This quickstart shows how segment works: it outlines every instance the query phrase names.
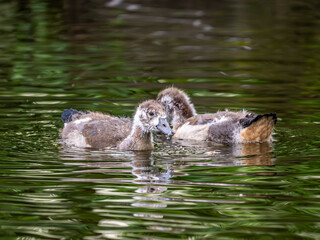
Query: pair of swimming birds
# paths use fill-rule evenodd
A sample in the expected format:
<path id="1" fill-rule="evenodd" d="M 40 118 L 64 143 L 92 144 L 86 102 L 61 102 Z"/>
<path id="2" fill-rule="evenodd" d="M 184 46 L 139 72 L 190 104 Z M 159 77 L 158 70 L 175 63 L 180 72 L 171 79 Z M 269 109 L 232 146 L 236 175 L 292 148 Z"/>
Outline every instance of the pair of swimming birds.
<path id="1" fill-rule="evenodd" d="M 151 150 L 154 148 L 153 143 L 152 132 L 160 132 L 178 139 L 187 139 L 209 141 L 226 144 L 231 143 L 241 143 L 268 142 L 272 140 L 272 135 L 277 119 L 276 113 L 260 114 L 256 114 L 245 110 L 241 111 L 219 111 L 215 113 L 197 114 L 195 109 L 187 94 L 183 91 L 174 87 L 164 89 L 160 92 L 155 100 L 148 100 L 140 104 L 136 110 L 133 120 L 126 118 L 120 118 L 105 114 L 94 112 L 84 112 L 71 109 L 65 110 L 62 115 L 62 120 L 64 123 L 64 127 L 62 131 L 62 139 L 65 144 L 80 147 L 84 147 L 100 149 L 137 150 Z M 169 128 L 171 123 L 173 129 Z"/>

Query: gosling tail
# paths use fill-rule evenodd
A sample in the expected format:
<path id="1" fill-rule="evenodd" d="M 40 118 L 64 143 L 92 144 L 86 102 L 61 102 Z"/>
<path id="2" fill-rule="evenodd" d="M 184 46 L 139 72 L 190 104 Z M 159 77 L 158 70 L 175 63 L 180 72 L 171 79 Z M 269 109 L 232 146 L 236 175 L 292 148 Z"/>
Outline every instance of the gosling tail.
<path id="1" fill-rule="evenodd" d="M 72 121 L 72 117 L 75 115 L 78 115 L 87 114 L 88 112 L 79 111 L 74 109 L 65 109 L 62 114 L 61 117 L 61 118 L 64 123 L 68 123 Z"/>
<path id="2" fill-rule="evenodd" d="M 241 138 L 241 142 L 245 143 L 256 142 L 264 142 L 271 141 L 271 136 L 275 125 L 277 121 L 277 117 L 276 113 L 270 113 L 266 114 L 258 115 L 250 114 L 245 117 L 247 118 L 244 118 L 239 121 L 241 125 L 242 125 L 244 129 L 240 132 Z"/>

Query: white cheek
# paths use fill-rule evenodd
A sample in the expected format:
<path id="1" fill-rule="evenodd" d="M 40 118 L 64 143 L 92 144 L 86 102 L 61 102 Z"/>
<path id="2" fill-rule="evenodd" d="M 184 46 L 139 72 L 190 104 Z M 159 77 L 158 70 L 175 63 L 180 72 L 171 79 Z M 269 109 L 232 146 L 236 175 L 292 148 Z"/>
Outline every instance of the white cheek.
<path id="1" fill-rule="evenodd" d="M 150 123 L 152 126 L 156 126 L 160 123 L 159 122 L 160 117 L 156 117 L 158 118 L 154 118 L 154 119 L 150 121 Z"/>
<path id="2" fill-rule="evenodd" d="M 139 119 L 143 118 L 146 118 L 146 113 L 139 108 L 136 110 L 136 112 L 134 117 L 134 121 L 137 123 L 139 123 L 142 121 Z"/>

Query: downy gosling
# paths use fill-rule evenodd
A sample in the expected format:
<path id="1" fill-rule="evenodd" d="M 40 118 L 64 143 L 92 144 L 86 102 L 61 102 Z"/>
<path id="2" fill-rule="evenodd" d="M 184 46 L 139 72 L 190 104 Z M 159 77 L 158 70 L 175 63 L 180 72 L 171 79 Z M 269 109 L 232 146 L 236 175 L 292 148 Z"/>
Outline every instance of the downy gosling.
<path id="1" fill-rule="evenodd" d="M 163 90 L 157 96 L 156 100 L 164 106 L 168 120 L 172 125 L 175 132 L 173 138 L 212 141 L 218 143 L 243 143 L 266 142 L 272 141 L 272 134 L 277 121 L 277 117 L 275 113 L 259 114 L 252 113 L 245 110 L 241 111 L 219 111 L 215 113 L 197 114 L 193 104 L 192 104 L 188 95 L 183 91 L 174 87 L 170 87 Z"/>
<path id="2" fill-rule="evenodd" d="M 101 149 L 135 150 L 154 150 L 152 131 L 158 130 L 165 134 L 170 136 L 174 134 L 167 121 L 164 107 L 154 100 L 149 100 L 140 104 L 134 115 L 133 121 L 127 118 L 119 118 L 117 117 L 95 112 L 83 112 L 72 109 L 64 110 L 62 116 L 62 120 L 64 123 L 64 127 L 62 131 L 62 141 L 67 145 L 90 148 Z"/>

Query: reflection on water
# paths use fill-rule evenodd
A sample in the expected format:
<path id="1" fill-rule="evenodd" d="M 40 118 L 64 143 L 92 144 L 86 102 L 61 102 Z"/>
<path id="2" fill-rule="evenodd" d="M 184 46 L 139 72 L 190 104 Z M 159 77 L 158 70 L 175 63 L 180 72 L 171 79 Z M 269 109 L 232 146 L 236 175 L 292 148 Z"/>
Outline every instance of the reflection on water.
<path id="1" fill-rule="evenodd" d="M 61 180 L 67 182 L 88 182 L 109 184 L 118 183 L 132 183 L 132 191 L 125 193 L 121 192 L 122 197 L 126 196 L 128 197 L 119 202 L 130 203 L 131 208 L 129 212 L 136 218 L 153 220 L 157 221 L 146 229 L 161 231 L 180 232 L 188 231 L 188 227 L 176 227 L 168 226 L 162 222 L 156 223 L 160 219 L 167 219 L 168 215 L 156 210 L 160 210 L 172 209 L 172 205 L 179 203 L 188 205 L 201 204 L 245 204 L 247 201 L 235 199 L 218 199 L 198 196 L 196 199 L 189 194 L 181 194 L 186 187 L 181 187 L 176 194 L 166 194 L 174 186 L 190 186 L 195 185 L 201 188 L 206 186 L 217 187 L 251 187 L 247 184 L 228 183 L 215 182 L 213 178 L 209 181 L 202 181 L 198 183 L 187 179 L 191 175 L 182 171 L 192 167 L 200 167 L 235 166 L 240 164 L 265 165 L 270 164 L 271 156 L 267 157 L 271 149 L 270 145 L 260 146 L 228 146 L 237 151 L 228 151 L 221 146 L 215 150 L 214 158 L 225 160 L 223 162 L 219 161 L 213 162 L 211 153 L 202 156 L 201 162 L 190 160 L 195 157 L 196 151 L 193 154 L 186 149 L 190 159 L 181 157 L 180 149 L 196 147 L 196 142 L 188 142 L 183 143 L 174 143 L 175 146 L 169 143 L 172 153 L 168 155 L 169 159 L 157 161 L 156 153 L 148 152 L 116 152 L 118 151 L 98 152 L 94 153 L 91 151 L 87 152 L 80 149 L 73 149 L 67 148 L 61 152 L 61 158 L 65 160 L 67 165 L 76 165 L 87 169 L 73 171 L 76 175 L 86 173 L 85 177 L 66 178 Z M 94 209 L 93 211 L 107 217 L 100 220 L 98 225 L 103 228 L 116 227 L 124 228 L 137 223 L 130 221 L 109 220 L 111 216 L 116 217 L 122 211 L 113 209 L 112 214 L 109 213 L 109 206 L 105 205 L 104 209 Z M 117 188 L 103 187 L 94 187 L 96 196 L 105 196 L 106 200 L 101 200 L 106 204 L 115 203 L 110 197 L 117 196 Z M 101 173 L 110 175 L 114 175 L 128 173 L 130 170 L 134 177 L 130 180 L 125 180 L 122 178 L 88 178 L 86 174 L 95 173 Z M 125 236 L 127 231 L 123 230 L 115 230 L 99 231 L 106 237 L 110 236 L 117 237 Z M 200 144 L 206 152 L 213 148 L 208 142 L 204 142 Z M 172 180 L 177 177 L 183 178 L 180 180 Z M 249 197 L 264 197 L 252 195 Z M 240 157 L 248 158 L 242 160 Z M 121 156 L 122 161 L 118 162 Z M 230 154 L 226 157 L 227 152 Z M 104 156 L 102 160 L 100 156 Z"/>
<path id="2" fill-rule="evenodd" d="M 319 233 L 319 151 L 319 74 L 319 1 L 286 0 L 276 1 L 225 1 L 207 0 L 165 1 L 127 0 L 63 1 L 17 0 L 0 2 L 0 161 L 0 236 L 4 239 L 237 239 L 257 238 L 284 239 L 319 239 Z M 150 152 L 99 151 L 63 147 L 58 140 L 62 124 L 60 116 L 65 108 L 98 111 L 123 116 L 131 116 L 139 102 L 156 96 L 161 89 L 171 85 L 186 89 L 199 113 L 212 112 L 227 108 L 234 110 L 248 109 L 258 113 L 276 112 L 279 117 L 273 144 L 222 145 L 206 142 L 171 140 L 155 137 L 156 150 Z"/>

